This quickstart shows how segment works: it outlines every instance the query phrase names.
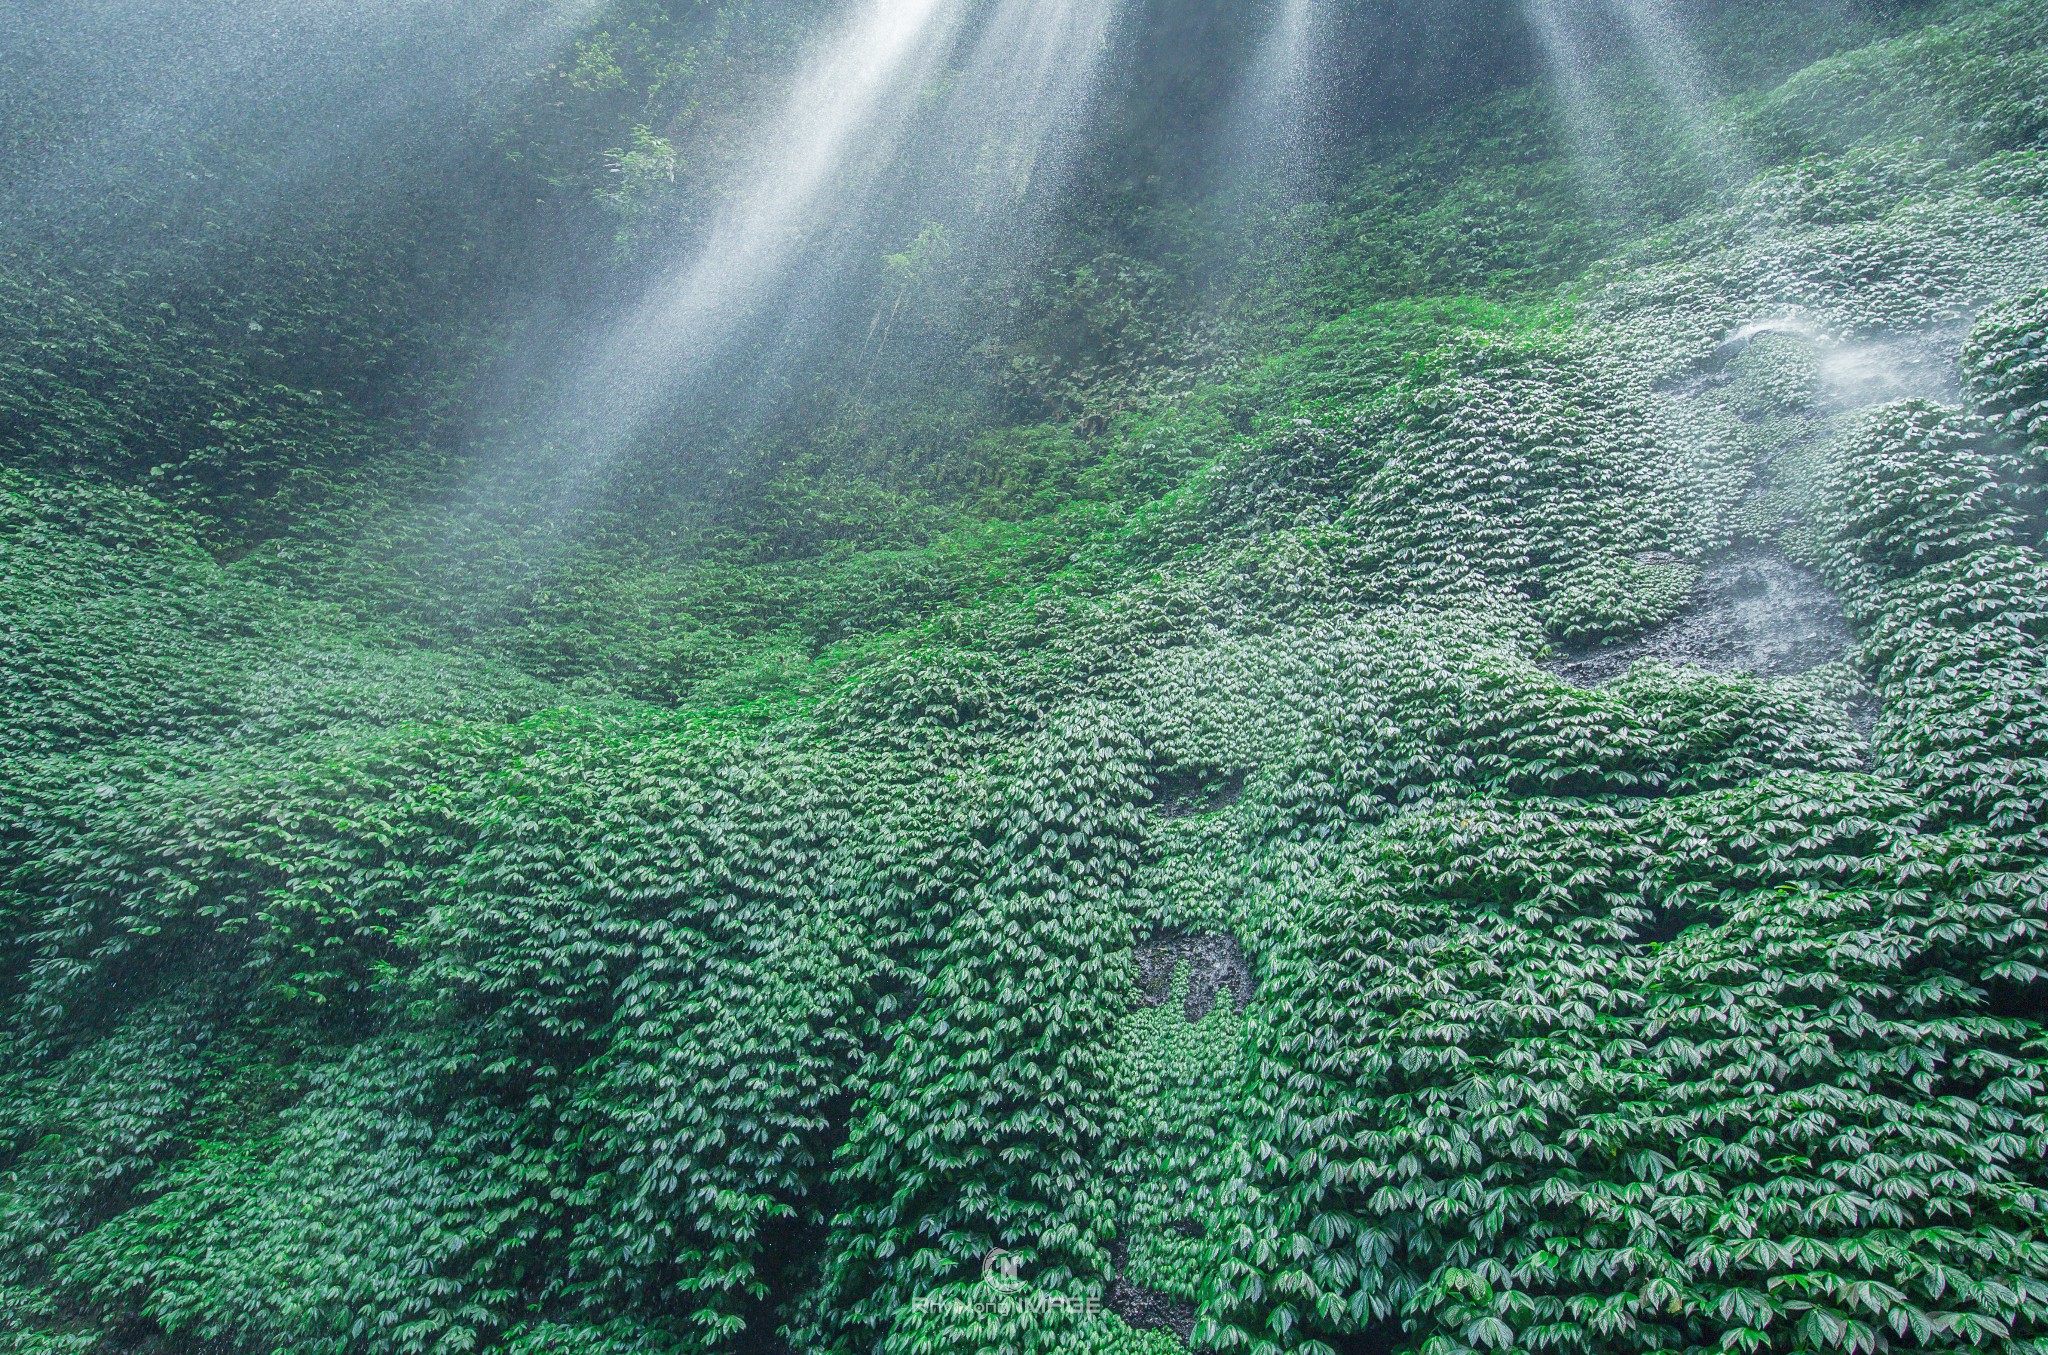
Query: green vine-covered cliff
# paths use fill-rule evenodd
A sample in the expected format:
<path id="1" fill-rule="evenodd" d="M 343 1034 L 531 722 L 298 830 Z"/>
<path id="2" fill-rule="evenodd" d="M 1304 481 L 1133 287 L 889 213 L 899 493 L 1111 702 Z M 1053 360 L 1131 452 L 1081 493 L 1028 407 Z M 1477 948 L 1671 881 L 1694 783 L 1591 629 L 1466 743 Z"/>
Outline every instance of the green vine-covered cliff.
<path id="1" fill-rule="evenodd" d="M 607 0 L 484 64 L 475 33 L 412 35 L 397 0 L 300 46 L 288 76 L 88 43 L 52 10 L 1 15 L 0 446 L 0 1350 L 28 1355 L 1044 1355 L 2048 1352 L 2048 11 L 2035 0 L 1328 3 L 1292 141 L 1250 134 L 1261 6 L 1133 0 L 1106 32 L 1098 83 L 1010 195 L 960 171 L 952 114 L 893 133 L 893 160 L 771 272 L 790 292 L 592 456 L 575 439 L 628 388 L 577 404 L 591 361 L 730 211 L 793 70 L 828 58 L 838 8 L 808 0 Z M 976 66 L 926 71 L 906 107 L 947 109 Z"/>

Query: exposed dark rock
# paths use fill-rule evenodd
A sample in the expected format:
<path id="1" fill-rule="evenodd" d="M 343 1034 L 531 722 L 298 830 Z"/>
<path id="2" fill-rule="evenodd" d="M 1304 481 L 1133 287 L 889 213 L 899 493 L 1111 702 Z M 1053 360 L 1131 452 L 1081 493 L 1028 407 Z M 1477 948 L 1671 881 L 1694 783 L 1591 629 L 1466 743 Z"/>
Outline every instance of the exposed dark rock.
<path id="1" fill-rule="evenodd" d="M 1118 1240 L 1111 1248 L 1115 1277 L 1107 1305 L 1133 1329 L 1170 1331 L 1184 1343 L 1190 1340 L 1195 1320 L 1195 1306 L 1186 1299 L 1137 1285 L 1127 1278 L 1127 1243 Z"/>
<path id="2" fill-rule="evenodd" d="M 1842 657 L 1851 643 L 1851 633 L 1837 598 L 1816 575 L 1771 552 L 1754 552 L 1731 557 L 1706 568 L 1685 614 L 1631 642 L 1567 656 L 1554 667 L 1561 677 L 1579 687 L 1597 686 L 1623 675 L 1638 659 L 1653 658 L 1719 673 L 1748 672 L 1767 677 L 1797 674 Z"/>
<path id="3" fill-rule="evenodd" d="M 1247 775 L 1243 770 L 1220 772 L 1204 769 L 1186 769 L 1163 775 L 1155 793 L 1154 810 L 1164 818 L 1179 818 L 1213 812 L 1235 803 L 1241 796 Z"/>
<path id="4" fill-rule="evenodd" d="M 1227 935 L 1159 935 L 1137 947 L 1140 981 L 1147 1005 L 1161 1006 L 1169 999 L 1174 975 L 1181 960 L 1186 959 L 1190 967 L 1190 984 L 1183 1010 L 1188 1022 L 1199 1022 L 1212 1012 L 1220 992 L 1227 988 L 1240 1009 L 1255 991 L 1255 979 L 1240 942 Z"/>

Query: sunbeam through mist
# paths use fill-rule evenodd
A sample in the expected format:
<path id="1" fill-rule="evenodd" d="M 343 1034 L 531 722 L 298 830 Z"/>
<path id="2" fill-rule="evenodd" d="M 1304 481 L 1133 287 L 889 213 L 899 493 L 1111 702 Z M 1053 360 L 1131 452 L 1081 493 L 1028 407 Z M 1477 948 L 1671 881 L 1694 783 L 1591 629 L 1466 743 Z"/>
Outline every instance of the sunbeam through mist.
<path id="1" fill-rule="evenodd" d="M 1652 93 L 1664 119 L 1675 127 L 1687 150 L 1723 189 L 1745 182 L 1754 171 L 1742 147 L 1720 116 L 1710 71 L 1686 33 L 1682 21 L 1666 0 L 1522 0 L 1523 14 L 1539 44 L 1587 185 L 1597 197 L 1610 201 L 1623 194 L 1633 152 L 1621 132 L 1640 117 L 1624 94 L 1637 79 Z"/>
<path id="2" fill-rule="evenodd" d="M 663 410 L 697 401 L 742 417 L 793 353 L 873 301 L 872 277 L 892 231 L 923 229 L 957 255 L 1015 258 L 1028 229 L 1032 201 L 1058 184 L 1054 152 L 1085 114 L 1122 0 L 858 0 L 798 75 L 707 233 L 607 335 L 569 383 L 553 437 L 566 454 L 571 485 L 599 473 Z"/>
<path id="3" fill-rule="evenodd" d="M 1687 35 L 1667 0 L 1609 0 L 1626 29 L 1635 52 L 1694 141 L 1711 160 L 1724 183 L 1731 186 L 1747 181 L 1755 169 L 1714 110 L 1719 97 L 1712 85 L 1705 62 Z"/>
<path id="4" fill-rule="evenodd" d="M 1243 189 L 1300 188 L 1313 155 L 1313 138 L 1324 72 L 1321 68 L 1329 21 L 1327 0 L 1278 0 L 1272 6 L 1250 64 L 1245 68 L 1228 122 L 1224 158 L 1233 180 Z"/>
<path id="5" fill-rule="evenodd" d="M 814 248 L 882 174 L 966 9 L 965 0 L 860 0 L 798 79 L 750 159 L 753 167 L 711 226 L 707 239 L 640 304 L 570 390 L 573 412 L 569 434 L 585 457 L 603 458 L 664 400 L 715 361 L 738 330 L 779 295 L 790 293 L 790 267 L 801 249 Z"/>

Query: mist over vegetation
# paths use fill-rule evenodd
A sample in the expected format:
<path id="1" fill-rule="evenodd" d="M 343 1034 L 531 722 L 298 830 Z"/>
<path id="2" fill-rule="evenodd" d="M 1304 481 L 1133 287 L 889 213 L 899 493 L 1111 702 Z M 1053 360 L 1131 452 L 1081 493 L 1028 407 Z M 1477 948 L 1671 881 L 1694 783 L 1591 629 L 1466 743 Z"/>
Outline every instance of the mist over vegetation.
<path id="1" fill-rule="evenodd" d="M 1283 1355 L 2048 1352 L 2048 6 L 2002 0 L 0 0 L 0 1351 L 25 1355 Z"/>

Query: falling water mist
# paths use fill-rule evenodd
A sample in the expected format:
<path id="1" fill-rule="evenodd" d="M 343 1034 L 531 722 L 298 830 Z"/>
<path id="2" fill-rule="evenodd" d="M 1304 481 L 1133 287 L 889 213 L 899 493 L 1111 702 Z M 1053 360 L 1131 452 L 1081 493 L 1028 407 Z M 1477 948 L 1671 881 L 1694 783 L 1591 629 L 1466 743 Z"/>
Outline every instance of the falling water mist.
<path id="1" fill-rule="evenodd" d="M 135 231 L 144 243 L 180 214 L 204 212 L 214 227 L 246 239 L 280 213 L 374 204 L 396 181 L 423 173 L 484 117 L 492 100 L 570 44 L 601 0 L 311 0 L 299 4 L 278 0 L 36 0 L 0 10 L 0 54 L 17 77 L 0 97 L 0 113 L 19 123 L 19 135 L 0 141 L 7 162 L 0 214 L 9 234 L 51 242 L 69 235 Z"/>

